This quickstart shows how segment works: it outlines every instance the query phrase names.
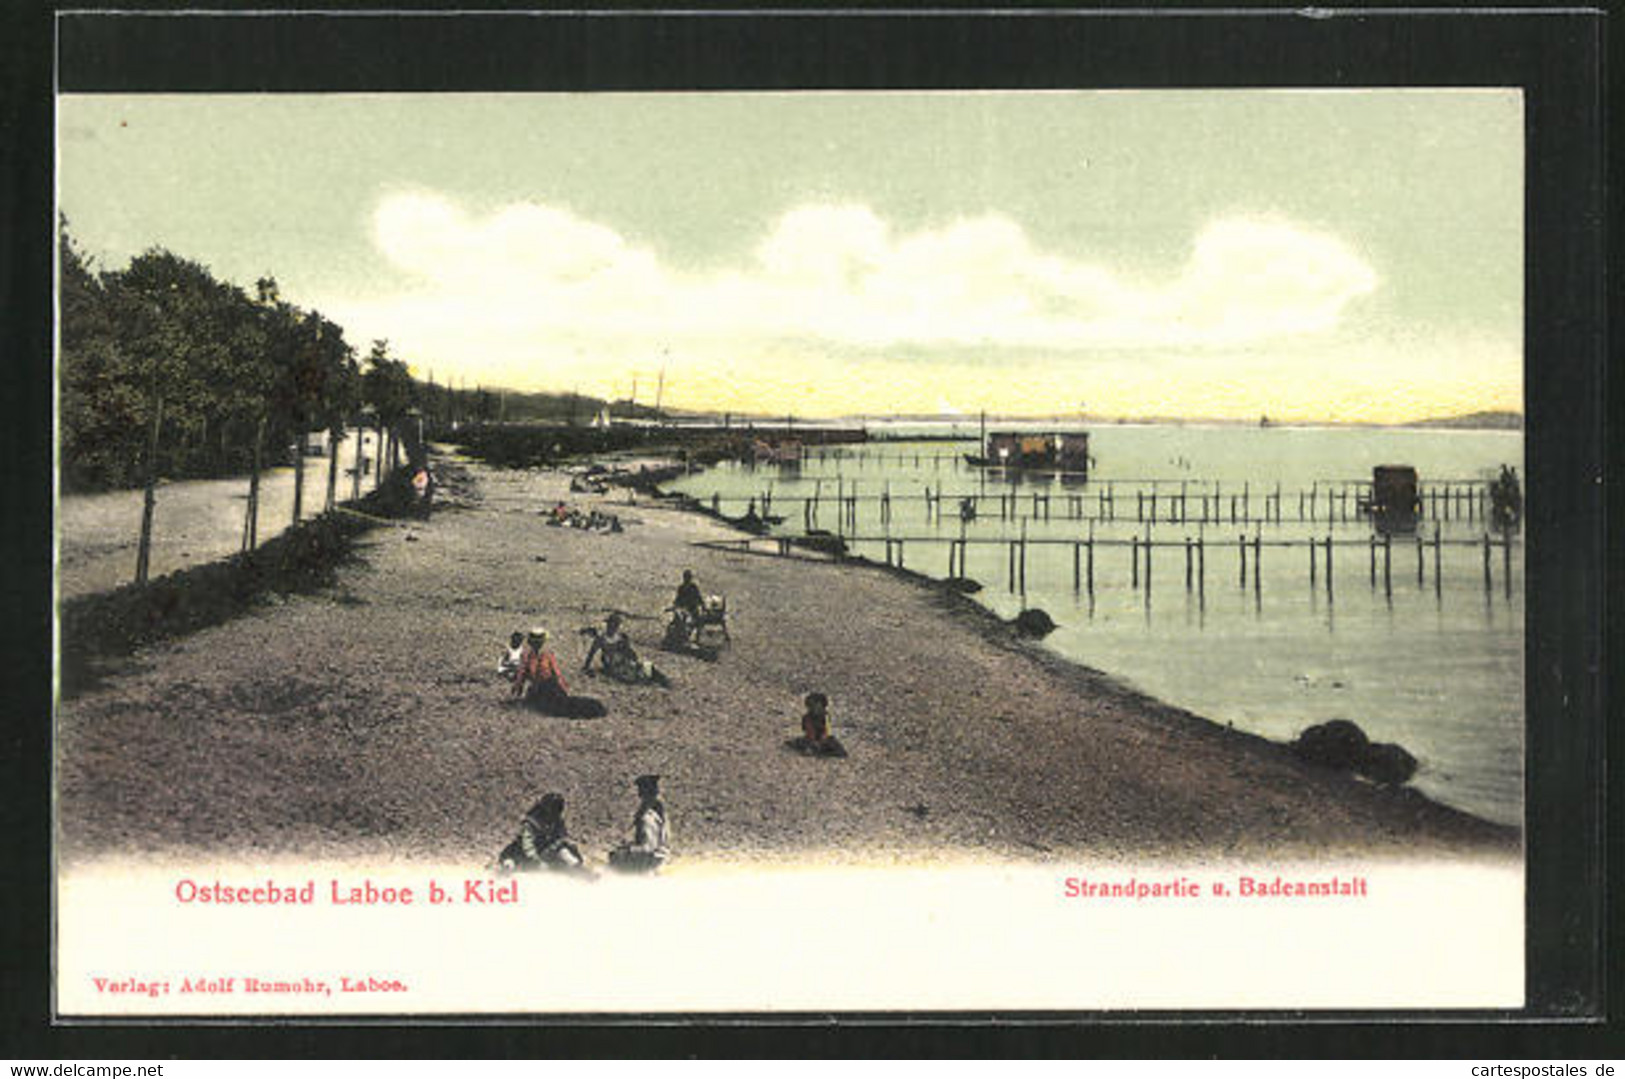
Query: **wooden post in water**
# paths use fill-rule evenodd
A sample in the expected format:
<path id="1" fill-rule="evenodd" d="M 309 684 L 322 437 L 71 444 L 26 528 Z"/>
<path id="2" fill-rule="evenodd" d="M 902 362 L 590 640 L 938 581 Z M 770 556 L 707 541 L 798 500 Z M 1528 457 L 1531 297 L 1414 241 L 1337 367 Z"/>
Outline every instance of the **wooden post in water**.
<path id="1" fill-rule="evenodd" d="M 1417 574 L 1417 583 L 1419 588 L 1424 586 L 1424 538 L 1419 527 L 1416 538 Z"/>
<path id="2" fill-rule="evenodd" d="M 1094 595 L 1094 566 L 1095 562 L 1094 531 L 1094 523 L 1091 521 L 1087 545 L 1087 586 L 1090 597 Z"/>
<path id="3" fill-rule="evenodd" d="M 1081 543 L 1077 541 L 1073 541 L 1073 567 L 1074 593 L 1078 592 L 1081 588 Z"/>
<path id="4" fill-rule="evenodd" d="M 1333 594 L 1333 549 L 1332 538 L 1329 534 L 1325 541 L 1325 569 L 1326 591 L 1329 600 Z"/>
<path id="5" fill-rule="evenodd" d="M 1262 577 L 1261 560 L 1261 533 L 1255 532 L 1253 543 L 1253 582 L 1255 594 L 1261 590 Z"/>
<path id="6" fill-rule="evenodd" d="M 1308 543 L 1309 561 L 1309 569 L 1310 581 L 1312 592 L 1315 587 L 1317 582 L 1317 558 L 1316 541 L 1311 536 Z"/>
<path id="7" fill-rule="evenodd" d="M 1490 535 L 1486 532 L 1483 538 L 1483 565 L 1484 585 L 1487 593 L 1492 590 Z"/>
<path id="8" fill-rule="evenodd" d="M 1392 592 L 1391 575 L 1391 534 L 1385 533 L 1383 537 L 1384 560 L 1383 571 L 1385 595 L 1391 596 Z"/>
<path id="9" fill-rule="evenodd" d="M 1374 591 L 1376 582 L 1376 560 L 1375 556 L 1376 546 L 1376 536 L 1368 537 L 1369 581 L 1370 586 Z"/>
<path id="10" fill-rule="evenodd" d="M 1197 539 L 1197 586 L 1199 596 L 1205 596 L 1205 533 L 1199 531 Z"/>
<path id="11" fill-rule="evenodd" d="M 1134 588 L 1138 590 L 1139 584 L 1139 540 L 1137 532 L 1131 538 L 1131 548 L 1132 562 L 1131 583 Z"/>
<path id="12" fill-rule="evenodd" d="M 1149 529 L 1144 544 L 1145 570 L 1145 586 L 1148 600 L 1152 584 L 1152 539 Z"/>
<path id="13" fill-rule="evenodd" d="M 1193 568 L 1192 545 L 1190 537 L 1186 535 L 1184 539 L 1185 573 L 1185 586 L 1188 593 L 1191 589 L 1193 582 Z"/>
<path id="14" fill-rule="evenodd" d="M 1015 575 L 1016 571 L 1015 566 L 1016 555 L 1015 542 L 1011 540 L 1008 547 L 1007 586 L 1007 591 L 1015 592 Z"/>
<path id="15" fill-rule="evenodd" d="M 1239 583 L 1240 587 L 1245 588 L 1247 581 L 1246 552 L 1246 538 L 1244 534 L 1238 534 L 1238 563 Z M 1231 501 L 1234 505 L 1234 495 Z"/>
<path id="16" fill-rule="evenodd" d="M 1510 532 L 1505 532 L 1502 537 L 1504 590 L 1506 597 L 1510 600 L 1512 593 L 1512 567 L 1511 536 Z"/>
<path id="17" fill-rule="evenodd" d="M 1026 530 L 1026 521 L 1024 520 L 1021 527 L 1021 536 L 1019 544 L 1019 581 L 1021 594 L 1026 595 L 1026 582 L 1027 549 Z"/>
<path id="18" fill-rule="evenodd" d="M 1435 526 L 1435 534 L 1433 538 L 1434 572 L 1435 596 L 1442 594 L 1442 571 L 1440 529 L 1437 520 Z"/>

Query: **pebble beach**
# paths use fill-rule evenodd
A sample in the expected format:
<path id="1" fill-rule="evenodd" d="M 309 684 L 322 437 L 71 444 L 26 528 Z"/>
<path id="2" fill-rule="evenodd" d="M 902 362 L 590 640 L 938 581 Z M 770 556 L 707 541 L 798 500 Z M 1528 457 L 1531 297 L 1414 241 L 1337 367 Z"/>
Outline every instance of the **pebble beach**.
<path id="1" fill-rule="evenodd" d="M 625 836 L 636 800 L 631 778 L 658 772 L 671 814 L 676 861 L 865 862 L 1133 860 L 1227 861 L 1247 857 L 1517 858 L 1520 835 L 1404 790 L 1300 762 L 1286 745 L 1212 724 L 1024 639 L 964 595 L 886 567 L 816 558 L 781 558 L 696 545 L 740 538 L 724 524 L 642 493 L 572 494 L 566 470 L 501 470 L 448 456 L 443 488 L 429 520 L 388 522 L 363 535 L 328 590 L 269 599 L 234 621 L 139 651 L 100 684 L 58 705 L 58 848 L 65 862 L 111 854 L 490 863 L 540 793 L 562 792 L 570 830 L 593 860 Z M 494 669 L 511 632 L 543 624 L 574 692 L 602 699 L 608 715 L 592 719 L 551 718 L 514 703 Z M 731 641 L 715 662 L 659 651 L 666 608 L 685 569 L 728 604 Z M 672 688 L 624 685 L 580 673 L 589 640 L 578 632 L 618 609 L 639 652 L 669 675 Z M 809 691 L 825 692 L 847 759 L 810 759 L 786 749 Z M 544 514 L 558 501 L 619 516 L 620 533 L 548 527 Z"/>

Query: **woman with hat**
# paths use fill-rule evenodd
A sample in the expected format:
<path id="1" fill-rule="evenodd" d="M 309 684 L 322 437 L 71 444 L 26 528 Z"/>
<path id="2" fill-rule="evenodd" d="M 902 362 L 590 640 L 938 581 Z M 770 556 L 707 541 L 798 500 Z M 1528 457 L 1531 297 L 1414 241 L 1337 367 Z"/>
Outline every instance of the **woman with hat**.
<path id="1" fill-rule="evenodd" d="M 545 627 L 535 626 L 530 629 L 519 667 L 514 676 L 512 695 L 523 698 L 527 704 L 551 715 L 580 718 L 602 717 L 607 712 L 602 703 L 593 698 L 570 695 L 556 657 L 546 647 L 548 635 Z"/>
<path id="2" fill-rule="evenodd" d="M 505 872 L 543 870 L 581 871 L 585 869 L 585 860 L 577 846 L 569 839 L 563 817 L 565 803 L 562 795 L 549 791 L 526 814 L 521 824 L 519 835 L 505 847 L 499 856 L 499 868 Z"/>

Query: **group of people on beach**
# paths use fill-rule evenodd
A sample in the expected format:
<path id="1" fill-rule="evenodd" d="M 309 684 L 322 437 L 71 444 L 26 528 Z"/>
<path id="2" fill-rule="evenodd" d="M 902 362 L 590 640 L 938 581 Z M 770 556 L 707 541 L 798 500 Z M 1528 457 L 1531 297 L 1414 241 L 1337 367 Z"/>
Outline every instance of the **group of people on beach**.
<path id="1" fill-rule="evenodd" d="M 514 631 L 497 665 L 497 674 L 510 682 L 511 695 L 546 714 L 574 718 L 593 718 L 607 714 L 601 701 L 571 693 L 556 654 L 548 647 L 549 631 L 538 624 L 527 631 Z M 581 670 L 589 676 L 602 675 L 622 684 L 671 687 L 671 678 L 652 663 L 641 658 L 624 629 L 625 616 L 617 611 L 609 613 L 602 627 L 586 627 L 579 632 L 591 640 Z M 671 608 L 674 616 L 662 645 L 670 651 L 692 652 L 699 629 L 710 609 L 691 571 L 686 571 Z"/>
<path id="2" fill-rule="evenodd" d="M 595 718 L 608 714 L 605 705 L 597 699 L 571 693 L 556 655 L 548 648 L 549 632 L 544 626 L 534 626 L 528 632 L 514 632 L 497 666 L 498 675 L 510 681 L 510 695 L 545 714 L 571 718 Z M 591 639 L 582 669 L 589 676 L 603 675 L 622 684 L 672 687 L 671 679 L 655 665 L 641 658 L 624 629 L 624 615 L 618 611 L 608 614 L 602 629 L 590 626 L 580 632 Z M 715 659 L 715 650 L 702 647 L 698 641 L 702 627 L 716 622 L 726 635 L 725 604 L 719 597 L 706 598 L 691 570 L 686 570 L 669 610 L 673 616 L 661 646 L 665 649 Z M 790 739 L 786 745 L 799 752 L 821 757 L 846 757 L 846 750 L 830 729 L 828 696 L 820 691 L 806 694 L 801 736 Z"/>
<path id="3" fill-rule="evenodd" d="M 617 514 L 604 513 L 595 508 L 586 513 L 575 507 L 571 507 L 563 501 L 558 501 L 550 510 L 546 511 L 547 525 L 554 527 L 568 527 L 592 531 L 619 533 L 625 531 Z"/>
<path id="4" fill-rule="evenodd" d="M 564 819 L 565 800 L 561 793 L 547 792 L 531 807 L 521 822 L 518 834 L 500 853 L 496 862 L 500 872 L 558 871 L 588 877 L 597 874 L 570 835 Z M 644 774 L 633 780 L 640 799 L 633 817 L 631 838 L 611 849 L 606 858 L 610 869 L 631 873 L 652 873 L 665 864 L 671 855 L 666 808 L 659 790 L 660 775 Z"/>

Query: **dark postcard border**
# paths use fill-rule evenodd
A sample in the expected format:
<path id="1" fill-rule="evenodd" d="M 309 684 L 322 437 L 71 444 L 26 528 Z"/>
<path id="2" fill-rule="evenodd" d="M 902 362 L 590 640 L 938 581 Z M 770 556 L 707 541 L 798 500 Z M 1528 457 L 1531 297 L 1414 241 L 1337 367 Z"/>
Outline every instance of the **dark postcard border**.
<path id="1" fill-rule="evenodd" d="M 1482 14 L 1367 10 L 1353 13 L 1233 12 L 808 12 L 517 14 L 167 16 L 74 14 L 14 8 L 7 15 L 1 137 L 0 210 L 8 218 L 0 270 L 4 332 L 5 475 L 0 504 L 9 523 L 50 520 L 51 49 L 58 44 L 62 90 L 119 92 L 198 91 L 798 89 L 1327 86 L 1522 86 L 1526 92 L 1528 183 L 1526 398 L 1530 543 L 1527 568 L 1529 1008 L 1516 1017 L 1585 1021 L 1603 1006 L 1603 605 L 1607 594 L 1603 538 L 1604 405 L 1601 18 L 1576 10 Z M 49 651 L 49 528 L 5 530 L 8 723 L 3 729 L 6 894 L 0 998 L 47 1052 L 208 1055 L 280 1048 L 327 1055 L 363 1050 L 344 1022 L 303 1027 L 39 1026 L 49 998 Z M 1237 1018 L 1105 1015 L 1024 1017 L 1066 1026 L 985 1026 L 988 1016 L 874 1016 L 881 1026 L 784 1025 L 721 1026 L 703 1019 L 711 1053 L 1057 1053 L 1207 1055 L 1218 1019 L 1241 1052 L 1266 1055 L 1472 1054 L 1489 1057 L 1528 1053 L 1529 1025 L 1482 1022 L 1503 1016 L 1444 1014 L 1425 1027 L 1384 1025 L 1369 1017 L 1272 1013 L 1246 1019 L 1313 1021 L 1314 1027 L 1234 1026 Z M 627 1033 L 569 1019 L 541 1034 L 515 1027 L 374 1031 L 402 1054 L 694 1052 L 696 1029 L 657 1018 L 628 1043 Z M 1562 1028 L 1578 1052 L 1604 1032 L 1578 1025 Z"/>

